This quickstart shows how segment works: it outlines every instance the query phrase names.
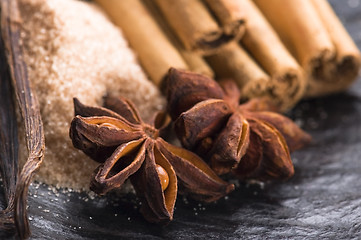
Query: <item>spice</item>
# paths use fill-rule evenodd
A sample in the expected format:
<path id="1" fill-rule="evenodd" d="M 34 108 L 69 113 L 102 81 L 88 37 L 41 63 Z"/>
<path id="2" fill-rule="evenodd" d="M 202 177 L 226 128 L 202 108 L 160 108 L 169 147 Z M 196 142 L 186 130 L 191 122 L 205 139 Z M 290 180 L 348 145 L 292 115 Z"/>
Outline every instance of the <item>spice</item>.
<path id="1" fill-rule="evenodd" d="M 1 178 L 3 183 L 5 198 L 5 208 L 0 210 L 0 230 L 14 230 L 14 200 L 18 169 L 18 151 L 17 130 L 15 108 L 15 104 L 13 100 L 13 90 L 11 86 L 11 79 L 5 54 L 5 51 L 1 35 L 0 36 L 0 117 L 0 160 Z"/>
<path id="2" fill-rule="evenodd" d="M 201 55 L 194 51 L 186 50 L 183 46 L 181 42 L 176 36 L 170 27 L 163 15 L 160 11 L 158 7 L 156 6 L 155 1 L 151 1 L 143 1 L 150 13 L 152 18 L 153 18 L 164 33 L 172 44 L 179 52 L 188 66 L 190 71 L 197 73 L 206 75 L 210 77 L 214 77 L 214 72 L 206 62 Z M 168 68 L 167 71 L 168 73 Z"/>
<path id="3" fill-rule="evenodd" d="M 227 45 L 223 47 L 215 54 L 205 57 L 206 61 L 210 64 L 215 73 L 217 78 L 229 78 L 234 79 L 240 89 L 242 89 L 242 97 L 247 98 L 252 98 L 256 97 L 265 96 L 269 91 L 269 86 L 271 86 L 271 77 L 263 70 L 252 56 L 239 44 L 234 42 Z M 280 102 L 280 100 L 276 98 L 271 98 L 276 102 Z"/>
<path id="4" fill-rule="evenodd" d="M 184 48 L 188 50 L 198 52 L 204 54 L 208 54 L 217 50 L 221 46 L 226 44 L 231 41 L 240 39 L 244 32 L 244 19 L 240 17 L 230 19 L 220 18 L 220 24 L 216 21 L 205 5 L 202 0 L 179 0 L 175 1 L 161 0 L 156 0 L 155 2 L 164 16 L 166 21 L 183 44 Z M 215 15 L 219 15 L 217 11 Z"/>
<path id="5" fill-rule="evenodd" d="M 242 1 L 235 1 L 238 6 L 244 11 L 247 24 L 247 32 L 241 40 L 241 44 L 264 70 L 271 78 L 267 88 L 266 94 L 271 97 L 275 104 L 277 104 L 284 111 L 292 107 L 303 97 L 306 84 L 306 80 L 301 67 L 296 60 L 287 49 L 282 42 L 280 38 L 254 3 L 252 0 L 244 0 Z M 242 92 L 247 94 L 247 90 Z"/>
<path id="6" fill-rule="evenodd" d="M 342 91 L 348 87 L 357 77 L 361 64 L 361 56 L 359 50 L 326 0 L 305 0 L 285 1 L 279 0 L 269 1 L 255 0 L 254 2 L 259 8 L 277 33 L 287 48 L 293 55 L 304 69 L 308 86 L 305 93 L 306 97 L 313 97 Z"/>
<path id="7" fill-rule="evenodd" d="M 18 177 L 9 175 L 2 175 L 7 178 L 5 182 L 16 181 L 15 195 L 12 188 L 9 193 L 12 195 L 8 196 L 8 203 L 15 205 L 9 207 L 7 215 L 11 215 L 11 224 L 15 223 L 16 228 L 19 238 L 23 239 L 29 237 L 30 233 L 29 224 L 26 210 L 28 189 L 35 171 L 39 168 L 42 163 L 45 145 L 43 127 L 38 102 L 36 96 L 32 91 L 27 73 L 27 69 L 23 59 L 23 50 L 20 44 L 20 20 L 19 9 L 16 1 L 5 0 L 1 2 L 1 31 L 13 86 L 17 101 L 24 123 L 28 153 L 27 159 Z M 7 161 L 14 161 L 11 166 L 10 172 L 17 171 L 18 163 L 17 156 L 12 156 L 14 159 L 3 159 L 2 162 Z M 15 149 L 17 148 L 17 136 L 12 135 L 12 139 L 8 139 Z M 14 126 L 16 119 L 11 119 Z M 3 172 L 6 165 L 2 166 Z"/>
<path id="8" fill-rule="evenodd" d="M 156 85 L 161 85 L 164 78 L 168 70 L 172 66 L 183 69 L 188 69 L 187 65 L 178 51 L 172 44 L 152 17 L 142 0 L 95 0 L 95 2 L 101 6 L 115 24 L 121 28 L 128 40 L 131 46 L 136 52 L 143 67 L 149 76 Z"/>
<path id="9" fill-rule="evenodd" d="M 225 11 L 231 14 L 233 9 L 241 9 L 247 24 L 245 33 L 239 43 L 234 43 L 221 49 L 217 53 L 206 58 L 209 63 L 214 70 L 218 78 L 230 78 L 234 79 L 242 90 L 242 97 L 246 99 L 263 96 L 268 96 L 282 111 L 286 111 L 292 107 L 303 97 L 306 84 L 302 68 L 289 52 L 282 42 L 280 38 L 257 7 L 252 0 L 244 0 L 242 1 L 231 1 L 234 7 Z M 219 0 L 209 0 L 209 2 L 218 2 Z M 226 2 L 229 0 L 221 0 Z"/>
<path id="10" fill-rule="evenodd" d="M 236 4 L 236 1 L 230 0 L 206 0 L 205 2 L 212 11 L 217 18 L 220 23 L 226 28 L 228 27 L 230 32 L 231 32 L 233 28 L 240 28 L 241 33 L 244 33 L 246 27 L 245 20 L 245 13 L 244 9 L 243 9 Z"/>
<path id="11" fill-rule="evenodd" d="M 189 72 L 171 69 L 169 73 L 167 85 L 168 109 L 175 123 L 175 130 L 183 145 L 209 160 L 209 164 L 216 173 L 221 174 L 227 173 L 234 169 L 234 173 L 241 178 L 253 178 L 262 179 L 274 178 L 283 179 L 291 177 L 294 171 L 289 152 L 302 147 L 310 141 L 311 137 L 285 116 L 272 112 L 266 111 L 273 106 L 264 99 L 256 99 L 248 103 L 239 105 L 240 92 L 233 81 L 222 81 L 223 90 L 215 81 L 207 77 Z M 249 167 L 247 171 L 243 172 L 245 167 Z"/>
<path id="12" fill-rule="evenodd" d="M 151 222 L 168 223 L 173 217 L 173 212 L 178 188 L 177 183 L 181 186 L 182 190 L 199 200 L 208 201 L 216 200 L 233 190 L 234 186 L 223 181 L 196 155 L 184 149 L 169 144 L 160 137 L 168 124 L 170 119 L 160 112 L 154 119 L 154 125 L 147 124 L 141 120 L 137 111 L 133 105 L 125 99 L 119 98 L 105 97 L 104 102 L 106 108 L 85 106 L 74 98 L 75 117 L 71 123 L 70 136 L 75 147 L 81 150 L 97 162 L 101 163 L 92 179 L 90 187 L 95 193 L 104 194 L 113 189 L 120 188 L 124 182 L 129 177 L 138 195 L 144 200 L 141 211 L 146 219 Z"/>
<path id="13" fill-rule="evenodd" d="M 138 108 L 143 119 L 149 119 L 155 112 L 165 107 L 165 100 L 157 88 L 147 77 L 141 67 L 121 30 L 110 21 L 102 10 L 93 3 L 83 1 L 67 0 L 18 0 L 22 20 L 20 40 L 24 50 L 24 60 L 27 65 L 28 75 L 33 91 L 37 95 L 44 125 L 44 131 L 46 143 L 45 160 L 34 179 L 58 187 L 71 188 L 76 191 L 83 190 L 88 190 L 89 177 L 96 165 L 81 152 L 74 149 L 68 135 L 69 125 L 73 117 L 73 97 L 77 96 L 81 101 L 89 105 L 102 105 L 102 96 L 107 94 L 124 96 L 131 100 Z M 25 144 L 20 137 L 20 164 L 22 164 L 26 150 Z M 24 133 L 23 129 L 19 129 L 20 134 Z M 74 169 L 82 169 L 82 171 L 74 171 Z M 19 125 L 21 125 L 21 121 L 18 117 Z"/>

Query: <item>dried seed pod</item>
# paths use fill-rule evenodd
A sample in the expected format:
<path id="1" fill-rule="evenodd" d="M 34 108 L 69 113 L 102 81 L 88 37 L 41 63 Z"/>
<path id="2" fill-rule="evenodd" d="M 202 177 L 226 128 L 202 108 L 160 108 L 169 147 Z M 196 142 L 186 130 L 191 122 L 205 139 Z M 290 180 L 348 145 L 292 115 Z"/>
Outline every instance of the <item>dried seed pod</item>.
<path id="1" fill-rule="evenodd" d="M 246 152 L 249 145 L 249 129 L 250 127 L 248 122 L 240 113 L 234 113 L 229 119 L 225 127 L 221 133 L 217 136 L 215 140 L 212 148 L 207 155 L 209 156 L 210 160 L 210 166 L 214 169 L 217 174 L 223 174 L 229 172 L 229 170 L 237 166 L 239 162 Z"/>
<path id="2" fill-rule="evenodd" d="M 116 99 L 109 98 L 104 102 L 116 112 L 103 108 L 93 108 L 74 101 L 78 113 L 85 113 L 87 117 L 75 116 L 71 124 L 70 133 L 74 146 L 78 148 L 101 164 L 96 171 L 91 182 L 91 190 L 99 194 L 103 194 L 115 188 L 120 188 L 126 179 L 130 179 L 137 193 L 143 200 L 141 212 L 148 221 L 160 223 L 167 223 L 173 219 L 174 206 L 178 190 L 177 183 L 181 184 L 186 193 L 193 197 L 207 201 L 214 201 L 227 194 L 234 189 L 233 185 L 225 182 L 218 177 L 205 162 L 196 155 L 184 149 L 176 147 L 164 141 L 160 136 L 159 132 L 164 129 L 169 122 L 168 118 L 162 113 L 155 116 L 153 125 L 145 123 L 141 120 L 138 113 L 129 101 L 120 98 Z M 104 113 L 104 117 L 97 115 Z"/>
<path id="3" fill-rule="evenodd" d="M 167 88 L 168 111 L 173 120 L 174 120 L 183 112 L 187 110 L 193 106 L 197 103 L 210 98 L 222 99 L 224 95 L 223 91 L 217 83 L 209 83 L 208 77 L 198 74 L 190 74 L 189 72 L 175 69 L 171 68 L 168 73 L 166 80 Z M 201 85 L 202 87 L 198 88 L 194 88 L 194 85 Z"/>
<path id="4" fill-rule="evenodd" d="M 8 63 L 13 86 L 17 101 L 24 122 L 27 147 L 29 151 L 27 160 L 16 182 L 16 187 L 15 196 L 7 196 L 14 199 L 14 209 L 9 209 L 11 214 L 14 212 L 15 224 L 19 239 L 24 239 L 29 237 L 30 233 L 29 224 L 26 207 L 27 205 L 27 197 L 28 187 L 31 182 L 34 172 L 39 168 L 42 163 L 45 145 L 43 126 L 36 96 L 31 90 L 29 80 L 27 76 L 27 69 L 23 60 L 22 47 L 20 39 L 20 19 L 17 1 L 5 0 L 0 2 L 1 12 L 1 31 Z M 15 159 L 14 168 L 18 164 L 16 155 Z M 16 142 L 13 135 L 12 143 Z"/>
<path id="5" fill-rule="evenodd" d="M 178 137 L 184 146 L 195 151 L 200 155 L 210 160 L 210 165 L 215 172 L 222 174 L 232 172 L 241 179 L 248 178 L 267 179 L 271 178 L 280 179 L 286 179 L 293 175 L 294 171 L 287 144 L 294 150 L 302 147 L 311 141 L 311 137 L 289 119 L 279 114 L 267 111 L 268 108 L 274 109 L 267 99 L 258 99 L 239 105 L 240 92 L 235 83 L 229 80 L 220 82 L 223 89 L 216 82 L 209 78 L 188 72 L 171 69 L 168 78 L 168 110 L 175 120 L 175 129 Z M 197 98 L 191 93 L 199 93 L 203 97 Z M 193 103 L 182 105 L 180 103 Z"/>

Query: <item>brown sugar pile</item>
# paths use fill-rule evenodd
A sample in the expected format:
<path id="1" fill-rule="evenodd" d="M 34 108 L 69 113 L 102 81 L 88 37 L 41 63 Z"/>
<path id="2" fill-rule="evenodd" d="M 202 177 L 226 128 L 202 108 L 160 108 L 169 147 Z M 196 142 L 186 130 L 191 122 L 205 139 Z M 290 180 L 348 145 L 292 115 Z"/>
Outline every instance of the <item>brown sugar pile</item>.
<path id="1" fill-rule="evenodd" d="M 77 97 L 84 103 L 90 105 L 101 105 L 103 96 L 107 94 L 117 95 L 126 97 L 134 102 L 144 119 L 150 118 L 155 111 L 164 107 L 164 100 L 156 87 L 148 80 L 119 29 L 113 25 L 101 10 L 91 3 L 72 0 L 19 0 L 22 20 L 22 44 L 24 48 L 25 61 L 28 67 L 28 75 L 39 101 L 45 132 L 46 149 L 43 163 L 36 178 L 41 181 L 60 187 L 69 187 L 75 189 L 87 189 L 91 175 L 97 165 L 83 153 L 74 148 L 69 137 L 69 126 L 73 116 L 73 97 Z M 25 155 L 26 151 L 24 146 L 21 155 Z"/>

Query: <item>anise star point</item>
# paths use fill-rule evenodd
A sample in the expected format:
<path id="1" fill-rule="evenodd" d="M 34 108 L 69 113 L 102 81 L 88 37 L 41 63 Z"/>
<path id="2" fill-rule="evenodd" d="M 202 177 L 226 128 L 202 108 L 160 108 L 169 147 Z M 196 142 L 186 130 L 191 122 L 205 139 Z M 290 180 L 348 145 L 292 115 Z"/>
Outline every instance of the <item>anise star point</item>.
<path id="1" fill-rule="evenodd" d="M 75 116 L 71 124 L 70 135 L 74 146 L 80 149 L 93 159 L 102 164 L 97 168 L 90 185 L 90 189 L 99 194 L 104 194 L 113 189 L 120 188 L 129 177 L 137 193 L 144 201 L 141 211 L 148 221 L 162 223 L 166 223 L 172 220 L 179 183 L 194 197 L 206 201 L 213 201 L 224 196 L 234 189 L 234 186 L 223 181 L 196 155 L 182 148 L 171 145 L 160 137 L 162 130 L 169 124 L 169 119 L 163 114 L 158 114 L 154 119 L 154 125 L 143 122 L 134 106 L 127 99 L 108 97 L 104 97 L 105 108 L 87 106 L 74 99 Z"/>
<path id="2" fill-rule="evenodd" d="M 218 175 L 233 172 L 238 178 L 277 179 L 286 179 L 292 176 L 294 172 L 289 150 L 293 151 L 302 147 L 311 141 L 311 137 L 303 131 L 291 120 L 280 114 L 271 112 L 274 108 L 266 99 L 254 99 L 244 104 L 239 104 L 240 94 L 239 90 L 233 81 L 223 81 L 219 83 L 205 76 L 185 71 L 174 69 L 170 69 L 167 80 L 168 108 L 170 115 L 175 122 L 175 130 L 180 140 L 185 147 L 194 151 L 209 161 L 209 164 Z"/>

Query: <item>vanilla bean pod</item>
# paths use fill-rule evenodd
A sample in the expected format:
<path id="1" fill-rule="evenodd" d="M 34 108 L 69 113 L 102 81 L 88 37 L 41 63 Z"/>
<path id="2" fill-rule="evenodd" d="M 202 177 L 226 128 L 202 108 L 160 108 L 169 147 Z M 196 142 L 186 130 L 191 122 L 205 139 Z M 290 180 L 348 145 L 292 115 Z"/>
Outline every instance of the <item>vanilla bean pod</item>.
<path id="1" fill-rule="evenodd" d="M 5 46 L 6 55 L 10 69 L 11 78 L 21 115 L 24 122 L 26 137 L 26 142 L 28 150 L 28 158 L 19 176 L 16 187 L 14 203 L 15 207 L 15 225 L 18 233 L 18 237 L 22 239 L 28 238 L 30 234 L 29 223 L 26 210 L 27 202 L 28 187 L 31 182 L 32 177 L 35 171 L 39 168 L 43 158 L 43 154 L 45 146 L 43 126 L 39 109 L 38 102 L 35 95 L 31 90 L 30 83 L 28 78 L 26 66 L 23 60 L 22 51 L 20 41 L 20 30 L 21 20 L 17 3 L 15 0 L 1 0 L 1 31 Z"/>
<path id="2" fill-rule="evenodd" d="M 17 131 L 16 116 L 13 99 L 13 90 L 11 86 L 11 82 L 5 55 L 4 46 L 1 36 L 0 39 L 0 164 L 1 176 L 4 188 L 5 202 L 1 204 L 5 207 L 0 212 L 0 230 L 14 230 L 14 201 L 16 184 L 18 167 L 18 146 Z"/>

